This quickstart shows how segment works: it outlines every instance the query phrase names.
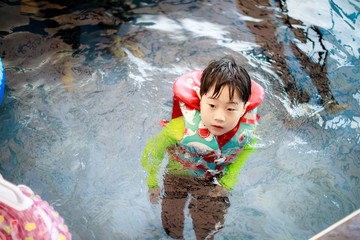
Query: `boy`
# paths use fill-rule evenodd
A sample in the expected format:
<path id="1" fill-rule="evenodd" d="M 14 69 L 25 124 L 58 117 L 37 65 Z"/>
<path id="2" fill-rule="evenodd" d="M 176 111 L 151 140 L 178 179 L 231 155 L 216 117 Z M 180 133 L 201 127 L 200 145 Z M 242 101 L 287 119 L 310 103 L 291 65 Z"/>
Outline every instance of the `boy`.
<path id="1" fill-rule="evenodd" d="M 224 222 L 224 215 L 229 205 L 227 192 L 232 189 L 237 181 L 236 177 L 245 161 L 252 151 L 247 145 L 254 140 L 255 123 L 258 118 L 256 107 L 262 102 L 264 95 L 263 88 L 251 80 L 245 69 L 235 63 L 234 59 L 230 57 L 225 57 L 217 61 L 212 61 L 204 71 L 193 71 L 182 76 L 174 82 L 174 102 L 172 119 L 156 137 L 153 141 L 149 140 L 142 159 L 142 164 L 149 174 L 146 180 L 149 186 L 150 200 L 155 203 L 160 192 L 156 176 L 165 153 L 167 151 L 170 159 L 164 179 L 164 196 L 162 200 L 162 220 L 164 229 L 168 235 L 174 238 L 183 238 L 184 208 L 191 194 L 189 209 L 193 222 L 195 232 L 197 239 L 212 238 L 221 227 Z"/>

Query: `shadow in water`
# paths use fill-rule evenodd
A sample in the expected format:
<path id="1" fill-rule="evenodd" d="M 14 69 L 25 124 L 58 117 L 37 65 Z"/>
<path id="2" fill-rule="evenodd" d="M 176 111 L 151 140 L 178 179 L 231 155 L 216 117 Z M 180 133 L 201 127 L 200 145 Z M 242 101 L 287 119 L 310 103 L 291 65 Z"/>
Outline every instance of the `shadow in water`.
<path id="1" fill-rule="evenodd" d="M 310 100 L 310 96 L 302 87 L 299 83 L 300 78 L 295 75 L 293 67 L 289 65 L 289 57 L 286 53 L 286 36 L 280 36 L 278 29 L 285 26 L 292 32 L 298 42 L 305 43 L 311 43 L 313 48 L 310 56 L 304 52 L 292 40 L 289 44 L 293 55 L 301 65 L 301 70 L 309 76 L 320 97 L 320 102 L 329 114 L 335 114 L 346 109 L 349 105 L 341 105 L 336 101 L 330 88 L 330 83 L 327 74 L 328 51 L 323 43 L 323 35 L 317 26 L 313 25 L 307 28 L 300 20 L 294 19 L 287 15 L 286 0 L 277 0 L 275 7 L 269 0 L 258 0 L 248 1 L 236 0 L 237 6 L 240 12 L 247 16 L 246 25 L 254 35 L 255 41 L 263 49 L 259 55 L 264 56 L 271 65 L 274 72 L 280 78 L 281 82 L 273 82 L 276 88 L 282 92 L 286 92 L 291 103 L 305 103 Z"/>

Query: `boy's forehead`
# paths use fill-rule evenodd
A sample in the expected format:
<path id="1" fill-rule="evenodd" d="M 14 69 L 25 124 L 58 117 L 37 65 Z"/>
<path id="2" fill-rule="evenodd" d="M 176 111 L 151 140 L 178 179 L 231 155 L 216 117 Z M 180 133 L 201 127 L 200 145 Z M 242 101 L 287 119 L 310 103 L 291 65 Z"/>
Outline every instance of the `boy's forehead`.
<path id="1" fill-rule="evenodd" d="M 231 92 L 229 86 L 226 85 L 221 88 L 219 92 L 215 94 L 215 85 L 213 85 L 209 90 L 207 94 L 206 93 L 207 98 L 217 100 L 220 98 L 223 100 L 227 101 L 227 103 L 231 103 L 238 104 L 242 102 L 242 101 L 236 89 L 234 89 L 233 96 L 231 96 Z"/>

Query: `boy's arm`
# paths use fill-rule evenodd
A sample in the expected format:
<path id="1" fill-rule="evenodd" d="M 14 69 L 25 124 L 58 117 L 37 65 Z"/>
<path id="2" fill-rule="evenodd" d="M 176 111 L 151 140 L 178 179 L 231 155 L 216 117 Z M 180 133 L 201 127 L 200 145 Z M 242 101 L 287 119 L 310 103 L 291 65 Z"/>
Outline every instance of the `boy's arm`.
<path id="1" fill-rule="evenodd" d="M 229 190 L 233 190 L 233 189 L 235 185 L 239 180 L 238 180 L 237 176 L 240 172 L 241 167 L 244 165 L 246 160 L 248 159 L 251 154 L 255 153 L 257 149 L 252 147 L 248 144 L 240 153 L 236 158 L 236 160 L 230 165 L 226 167 L 226 172 L 224 176 L 220 179 L 219 178 L 219 183 L 220 183 Z"/>
<path id="2" fill-rule="evenodd" d="M 226 172 L 225 174 L 219 181 L 223 186 L 230 190 L 232 190 L 238 181 L 237 175 L 239 174 L 241 168 L 245 163 L 245 162 L 249 157 L 249 156 L 258 150 L 250 146 L 256 142 L 256 137 L 251 143 L 245 146 L 245 147 L 236 158 L 236 160 L 230 165 L 226 167 Z M 250 129 L 255 130 L 255 124 L 257 120 L 259 117 L 257 114 L 257 108 L 255 108 L 244 115 L 246 116 L 242 117 L 246 120 L 244 124 L 251 126 Z"/>
<path id="3" fill-rule="evenodd" d="M 158 135 L 148 141 L 147 145 L 144 149 L 142 159 L 141 158 L 142 166 L 147 170 L 148 174 L 146 181 L 150 189 L 154 189 L 158 187 L 157 175 L 165 153 L 168 147 L 172 146 L 179 140 L 183 137 L 184 129 L 184 124 L 183 117 L 178 117 L 178 118 L 171 120 L 162 130 Z"/>

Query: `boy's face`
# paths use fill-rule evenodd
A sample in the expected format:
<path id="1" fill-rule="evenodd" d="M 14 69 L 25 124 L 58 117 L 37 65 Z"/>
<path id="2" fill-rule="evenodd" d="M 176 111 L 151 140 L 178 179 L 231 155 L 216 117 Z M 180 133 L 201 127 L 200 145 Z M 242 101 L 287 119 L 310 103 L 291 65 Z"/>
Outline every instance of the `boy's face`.
<path id="1" fill-rule="evenodd" d="M 204 125 L 208 128 L 210 132 L 216 136 L 219 136 L 232 130 L 237 124 L 239 120 L 244 113 L 247 106 L 244 102 L 243 103 L 235 90 L 235 92 L 232 100 L 230 100 L 229 90 L 229 86 L 224 86 L 221 91 L 217 98 L 213 98 L 214 89 L 213 85 L 208 92 L 201 97 L 200 104 L 200 109 L 202 121 Z"/>

